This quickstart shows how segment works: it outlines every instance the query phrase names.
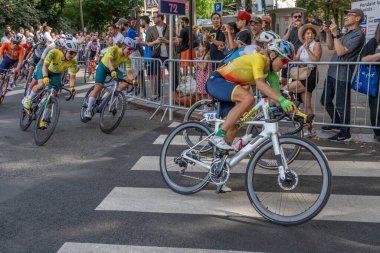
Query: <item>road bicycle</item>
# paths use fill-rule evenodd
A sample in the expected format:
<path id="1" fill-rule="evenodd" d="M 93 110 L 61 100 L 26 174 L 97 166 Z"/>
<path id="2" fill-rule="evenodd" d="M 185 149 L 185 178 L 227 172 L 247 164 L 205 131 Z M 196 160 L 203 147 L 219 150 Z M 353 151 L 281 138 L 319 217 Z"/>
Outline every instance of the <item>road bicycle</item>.
<path id="1" fill-rule="evenodd" d="M 101 131 L 108 134 L 114 131 L 118 127 L 122 120 L 126 110 L 126 98 L 123 92 L 117 90 L 120 82 L 124 82 L 129 84 L 127 91 L 128 93 L 133 91 L 134 87 L 133 84 L 123 79 L 117 78 L 113 78 L 108 81 L 106 81 L 102 90 L 96 100 L 91 110 L 93 117 L 96 113 L 100 113 L 100 127 Z M 90 120 L 84 116 L 84 112 L 87 110 L 88 104 L 89 95 L 95 87 L 91 87 L 87 92 L 83 101 L 80 113 L 80 117 L 82 122 L 86 123 Z"/>
<path id="2" fill-rule="evenodd" d="M 6 69 L 4 73 L 0 75 L 0 104 L 2 104 L 5 98 L 5 96 L 8 90 L 8 86 L 12 83 L 13 77 L 13 73 L 14 73 L 12 69 Z"/>
<path id="3" fill-rule="evenodd" d="M 86 63 L 84 77 L 85 84 L 86 83 L 90 80 L 95 78 L 95 73 L 96 65 L 97 65 L 95 60 L 90 58 L 86 61 Z"/>
<path id="4" fill-rule="evenodd" d="M 195 120 L 207 125 L 211 128 L 214 127 L 216 119 L 221 119 L 220 112 L 220 101 L 213 98 L 212 100 L 208 99 L 199 101 L 192 106 L 187 112 L 184 119 L 184 122 Z M 315 114 L 307 115 L 297 111 L 297 113 L 292 115 L 285 120 L 279 122 L 279 135 L 296 135 L 302 137 L 303 134 L 302 130 L 305 124 L 312 124 Z M 277 107 L 270 107 L 268 99 L 262 94 L 259 94 L 254 98 L 259 102 L 242 116 L 240 120 L 243 121 L 256 120 L 260 120 L 264 118 L 264 112 L 267 110 L 278 110 Z M 243 138 L 250 136 L 249 139 L 259 134 L 263 130 L 263 125 L 247 125 Z M 294 150 L 288 154 L 287 159 L 289 163 L 296 158 L 300 151 L 301 147 L 297 145 L 293 146 Z M 274 164 L 260 159 L 259 165 L 267 169 L 278 169 Z M 242 128 L 244 124 L 239 124 L 238 128 Z M 193 143 L 189 143 L 191 146 Z"/>
<path id="5" fill-rule="evenodd" d="M 25 97 L 28 93 L 29 89 L 29 85 L 33 79 L 33 78 L 36 73 L 35 74 L 36 69 L 36 66 L 34 66 L 31 64 L 30 63 L 29 71 L 27 76 L 26 81 L 24 88 L 24 95 Z"/>
<path id="6" fill-rule="evenodd" d="M 60 107 L 56 96 L 57 90 L 64 90 L 70 92 L 68 89 L 54 85 L 51 85 L 46 87 L 35 96 L 32 100 L 31 109 L 22 108 L 20 115 L 20 121 L 19 123 L 21 130 L 26 131 L 34 120 L 36 120 L 34 127 L 33 134 L 36 145 L 41 146 L 45 144 L 50 138 L 54 132 L 59 119 L 60 111 Z M 69 93 L 71 94 L 65 99 L 66 101 L 73 100 L 76 94 Z"/>
<path id="7" fill-rule="evenodd" d="M 215 118 L 215 129 L 211 130 L 209 126 L 200 122 L 193 121 L 182 123 L 171 132 L 163 143 L 160 154 L 160 170 L 164 181 L 170 189 L 181 194 L 193 194 L 205 188 L 209 183 L 220 187 L 228 181 L 232 169 L 244 159 L 254 152 L 249 159 L 245 174 L 246 192 L 251 203 L 258 213 L 271 222 L 283 225 L 294 225 L 303 223 L 315 217 L 325 206 L 330 196 L 332 178 L 328 162 L 322 151 L 311 141 L 295 136 L 279 136 L 278 122 L 286 116 L 284 112 L 264 110 L 264 121 L 251 120 L 236 122 L 245 125 L 263 126 L 263 130 L 245 146 L 230 158 L 230 151 L 219 150 L 209 142 L 224 120 Z M 260 160 L 270 163 L 278 169 L 269 171 L 258 164 Z M 288 153 L 294 151 L 294 146 L 300 146 L 300 153 L 290 162 Z"/>

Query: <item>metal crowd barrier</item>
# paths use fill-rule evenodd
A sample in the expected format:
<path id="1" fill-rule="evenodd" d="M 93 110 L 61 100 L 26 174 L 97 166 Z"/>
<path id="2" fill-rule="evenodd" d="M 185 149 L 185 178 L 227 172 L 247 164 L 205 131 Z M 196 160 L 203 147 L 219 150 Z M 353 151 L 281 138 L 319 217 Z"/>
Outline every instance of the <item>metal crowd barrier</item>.
<path id="1" fill-rule="evenodd" d="M 359 68 L 363 76 L 370 74 L 370 71 L 363 70 L 363 66 L 375 66 L 380 67 L 380 63 L 372 62 L 292 62 L 287 69 L 288 88 L 297 94 L 299 98 L 303 100 L 303 110 L 309 114 L 310 110 L 316 115 L 315 124 L 320 125 L 328 125 L 338 127 L 344 127 L 380 129 L 379 115 L 380 111 L 379 79 L 377 83 L 377 94 L 369 94 L 370 77 L 366 83 L 362 83 L 363 79 L 355 78 L 355 74 Z M 367 88 L 367 93 L 364 94 L 352 89 L 352 85 L 357 85 Z M 301 81 L 300 75 L 310 72 L 309 77 Z M 307 108 L 306 104 L 313 108 Z M 292 71 L 294 79 L 292 79 Z"/>

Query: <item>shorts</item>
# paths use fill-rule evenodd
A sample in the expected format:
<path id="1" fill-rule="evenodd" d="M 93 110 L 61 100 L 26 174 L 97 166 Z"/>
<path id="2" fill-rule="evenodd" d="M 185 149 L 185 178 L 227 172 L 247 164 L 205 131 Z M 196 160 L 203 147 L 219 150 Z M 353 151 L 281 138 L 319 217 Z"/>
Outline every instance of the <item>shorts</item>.
<path id="1" fill-rule="evenodd" d="M 281 72 L 281 77 L 284 78 L 288 78 L 288 69 L 289 65 L 288 67 L 282 69 Z"/>
<path id="2" fill-rule="evenodd" d="M 302 80 L 300 81 L 304 87 L 306 87 L 308 92 L 312 93 L 315 89 L 318 82 L 318 73 L 316 68 L 313 68 L 308 77 L 307 80 Z"/>
<path id="3" fill-rule="evenodd" d="M 226 117 L 229 112 L 235 105 L 233 101 L 233 95 L 236 89 L 239 85 L 236 84 L 232 82 L 230 82 L 224 79 L 224 78 L 219 72 L 215 71 L 215 72 L 211 74 L 206 83 L 206 90 L 209 95 L 219 100 L 221 100 L 221 108 L 220 113 L 221 117 Z"/>
<path id="4" fill-rule="evenodd" d="M 61 82 L 62 77 L 62 73 L 54 73 L 49 70 L 48 71 L 48 77 L 50 78 L 51 82 L 51 84 L 55 85 L 59 87 L 62 87 L 63 85 Z M 43 64 L 39 64 L 41 65 L 38 65 L 37 70 L 35 77 L 35 80 L 39 80 L 43 79 L 43 74 L 42 70 L 43 68 Z M 49 85 L 49 88 L 53 87 L 51 86 L 53 85 Z"/>
<path id="5" fill-rule="evenodd" d="M 95 79 L 95 83 L 105 84 L 104 83 L 105 81 L 107 76 L 110 75 L 111 71 L 101 62 L 100 61 L 96 70 Z M 124 77 L 124 73 L 122 72 L 117 68 L 115 70 L 117 73 L 118 78 L 122 79 Z"/>
<path id="6" fill-rule="evenodd" d="M 92 59 L 92 61 L 95 57 L 97 53 L 97 51 L 90 51 L 90 59 Z"/>
<path id="7" fill-rule="evenodd" d="M 181 60 L 190 60 L 190 49 L 187 49 L 189 50 L 183 51 L 181 53 Z M 181 67 L 186 67 L 190 66 L 190 62 L 181 62 Z M 196 60 L 196 51 L 197 50 L 193 49 L 192 58 L 194 60 Z M 193 63 L 191 64 L 195 65 L 195 63 Z"/>
<path id="8" fill-rule="evenodd" d="M 159 74 L 159 66 L 158 61 L 152 61 L 146 60 L 144 63 L 144 67 L 147 71 L 147 75 L 149 75 L 150 76 Z"/>
<path id="9" fill-rule="evenodd" d="M 31 66 L 36 67 L 36 66 L 40 60 L 41 59 L 35 56 L 33 56 L 32 60 L 30 62 Z"/>
<path id="10" fill-rule="evenodd" d="M 3 60 L 0 65 L 0 74 L 2 74 L 7 70 L 13 67 L 14 68 L 16 68 L 18 64 L 18 60 L 16 60 L 10 59 L 6 54 L 3 58 Z"/>

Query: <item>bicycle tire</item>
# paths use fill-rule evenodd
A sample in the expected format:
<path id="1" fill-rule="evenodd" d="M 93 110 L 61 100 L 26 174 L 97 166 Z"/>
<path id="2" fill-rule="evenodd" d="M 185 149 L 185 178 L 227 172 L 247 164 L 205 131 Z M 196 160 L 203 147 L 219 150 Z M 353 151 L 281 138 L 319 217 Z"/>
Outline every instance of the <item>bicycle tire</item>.
<path id="1" fill-rule="evenodd" d="M 19 125 L 21 130 L 24 131 L 26 131 L 29 127 L 33 121 L 33 114 L 32 112 L 28 113 L 26 111 L 23 107 L 21 110 L 20 117 Z"/>
<path id="2" fill-rule="evenodd" d="M 205 120 L 203 116 L 204 112 L 208 110 L 216 110 L 216 108 L 215 104 L 212 100 L 208 99 L 205 99 L 198 101 L 189 108 L 185 115 L 183 122 L 194 121 L 205 122 Z"/>
<path id="3" fill-rule="evenodd" d="M 269 141 L 262 145 L 257 149 L 255 154 L 250 160 L 247 167 L 246 176 L 246 189 L 249 200 L 258 213 L 268 220 L 276 224 L 285 225 L 295 225 L 303 223 L 312 219 L 321 211 L 328 201 L 331 191 L 332 178 L 328 162 L 322 151 L 313 143 L 305 139 L 293 136 L 280 136 L 279 141 L 280 145 L 294 144 L 302 146 L 302 153 L 306 159 L 299 159 L 297 163 L 288 164 L 288 168 L 291 170 L 291 180 L 281 182 L 278 171 L 271 173 L 267 170 L 263 169 L 257 164 L 261 157 L 269 150 L 273 147 L 273 144 Z M 289 200 L 294 202 L 300 200 L 309 201 L 314 202 L 302 212 L 296 213 L 294 209 L 299 209 L 305 206 L 305 204 L 289 203 L 285 203 L 286 199 L 290 194 Z M 311 157 L 316 166 L 315 170 L 311 165 L 305 166 L 304 163 L 308 162 Z M 316 180 L 319 171 L 322 179 L 320 181 Z M 273 209 L 279 209 L 273 211 L 270 204 L 273 204 Z M 315 201 L 311 200 L 316 195 Z M 306 155 L 307 151 L 311 153 Z M 264 189 L 257 189 L 262 187 Z M 291 210 L 286 209 L 287 207 Z"/>
<path id="4" fill-rule="evenodd" d="M 2 82 L 1 82 L 2 84 L 0 88 L 0 104 L 2 104 L 5 98 L 5 94 L 6 95 L 9 82 L 9 78 L 6 76 L 4 76 Z"/>
<path id="5" fill-rule="evenodd" d="M 87 83 L 88 79 L 87 78 L 88 68 L 89 66 L 87 61 L 86 60 L 84 75 L 84 83 Z"/>
<path id="6" fill-rule="evenodd" d="M 94 88 L 94 86 L 90 88 L 87 92 L 82 103 L 81 109 L 80 112 L 80 118 L 83 123 L 86 123 L 90 120 L 85 117 L 84 118 L 84 113 L 87 109 L 87 102 L 89 94 L 91 93 Z"/>
<path id="7" fill-rule="evenodd" d="M 194 137 L 200 140 L 199 148 L 192 152 L 190 156 L 198 158 L 198 160 L 205 158 L 205 160 L 208 158 L 211 164 L 215 150 L 215 148 L 208 153 L 210 157 L 206 157 L 204 153 L 200 152 L 203 144 L 208 150 L 209 142 L 202 137 L 196 135 L 200 132 L 203 132 L 205 136 L 209 136 L 212 132 L 207 126 L 199 122 L 193 121 L 183 123 L 174 129 L 165 140 L 162 146 L 160 154 L 160 170 L 162 178 L 168 187 L 175 192 L 186 195 L 196 193 L 206 187 L 210 179 L 210 174 L 208 169 L 198 165 L 200 168 L 195 168 L 197 165 L 185 160 L 182 156 L 183 152 L 188 149 L 187 141 L 181 142 L 179 145 L 180 138 L 183 134 L 182 131 L 190 132 L 190 128 L 193 128 L 195 133 Z M 179 164 L 179 171 L 173 170 L 170 164 L 171 161 L 182 163 L 182 162 L 186 163 L 186 167 L 184 170 Z M 179 182 L 175 182 L 174 178 L 178 173 L 179 177 Z M 189 163 L 193 167 L 193 171 L 189 172 L 188 167 Z M 203 173 L 196 170 L 203 169 Z M 194 179 L 194 183 L 190 180 Z M 201 176 L 197 175 L 201 174 Z"/>
<path id="8" fill-rule="evenodd" d="M 41 146 L 45 144 L 50 138 L 54 132 L 55 129 L 57 125 L 60 113 L 60 109 L 58 101 L 58 99 L 54 97 L 51 97 L 48 106 L 51 104 L 53 109 L 51 109 L 55 115 L 53 119 L 49 124 L 48 122 L 48 126 L 46 129 L 42 129 L 39 127 L 39 123 L 42 117 L 45 110 L 41 108 L 39 111 L 37 115 L 36 120 L 34 127 L 34 139 L 37 146 Z M 44 133 L 47 135 L 44 137 L 38 136 L 41 134 L 39 133 Z M 49 131 L 45 132 L 43 132 L 47 130 Z"/>
<path id="9" fill-rule="evenodd" d="M 114 96 L 114 101 L 113 101 L 111 106 L 117 106 L 118 103 L 121 103 L 121 113 L 118 117 L 115 123 L 111 123 L 108 127 L 106 123 L 107 122 L 107 118 L 105 115 L 108 110 L 114 117 L 118 110 L 114 108 L 112 108 L 112 113 L 109 109 L 109 104 L 111 100 L 112 95 L 110 94 L 106 99 L 106 101 L 101 111 L 100 120 L 100 127 L 101 131 L 108 134 L 112 132 L 118 127 L 122 120 L 124 116 L 126 109 L 126 100 L 125 96 L 122 92 L 118 91 L 115 91 Z M 115 100 L 117 99 L 121 100 L 118 102 Z"/>
<path id="10" fill-rule="evenodd" d="M 30 74 L 28 74 L 24 88 L 24 96 L 26 96 L 28 92 L 28 89 L 29 85 L 33 78 L 33 72 L 32 70 Z"/>

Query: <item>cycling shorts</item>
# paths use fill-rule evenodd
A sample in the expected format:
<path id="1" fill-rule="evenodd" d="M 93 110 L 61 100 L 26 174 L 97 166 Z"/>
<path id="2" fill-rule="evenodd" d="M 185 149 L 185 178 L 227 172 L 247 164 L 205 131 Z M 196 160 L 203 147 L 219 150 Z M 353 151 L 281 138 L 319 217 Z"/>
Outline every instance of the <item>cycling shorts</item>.
<path id="1" fill-rule="evenodd" d="M 7 70 L 13 67 L 14 68 L 16 68 L 18 64 L 18 60 L 16 60 L 10 59 L 6 54 L 3 58 L 3 60 L 0 65 L 0 74 L 2 74 Z"/>
<path id="2" fill-rule="evenodd" d="M 96 70 L 95 79 L 95 83 L 105 84 L 104 83 L 105 81 L 107 76 L 110 75 L 111 71 L 101 62 L 100 61 Z M 115 70 L 117 73 L 118 78 L 122 79 L 124 77 L 124 73 L 117 68 Z"/>
<path id="3" fill-rule="evenodd" d="M 90 51 L 90 59 L 92 59 L 92 61 L 95 57 L 97 53 L 97 51 Z"/>
<path id="4" fill-rule="evenodd" d="M 34 55 L 32 58 L 32 61 L 31 59 L 30 63 L 33 67 L 37 67 L 36 66 L 40 60 L 40 58 L 39 58 Z"/>
<path id="5" fill-rule="evenodd" d="M 49 70 L 48 71 L 48 77 L 50 78 L 51 82 L 51 84 L 53 84 L 59 87 L 61 87 L 64 85 L 61 83 L 62 77 L 62 73 L 54 73 Z M 43 79 L 43 74 L 42 70 L 43 68 L 43 64 L 39 64 L 37 67 L 37 71 L 35 76 L 34 79 L 37 80 Z M 51 86 L 48 87 L 51 88 Z"/>
<path id="6" fill-rule="evenodd" d="M 230 82 L 224 79 L 224 77 L 218 72 L 216 71 L 211 74 L 206 83 L 206 90 L 209 95 L 221 101 L 221 107 L 220 116 L 225 117 L 234 106 L 235 104 L 233 101 L 233 94 L 236 89 L 238 85 L 232 82 Z"/>

